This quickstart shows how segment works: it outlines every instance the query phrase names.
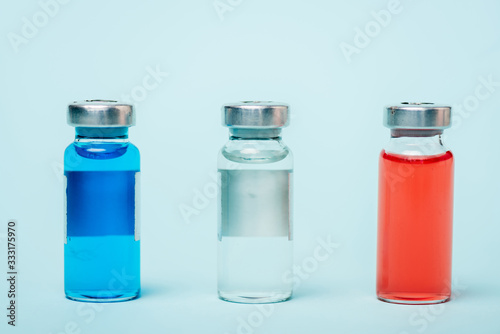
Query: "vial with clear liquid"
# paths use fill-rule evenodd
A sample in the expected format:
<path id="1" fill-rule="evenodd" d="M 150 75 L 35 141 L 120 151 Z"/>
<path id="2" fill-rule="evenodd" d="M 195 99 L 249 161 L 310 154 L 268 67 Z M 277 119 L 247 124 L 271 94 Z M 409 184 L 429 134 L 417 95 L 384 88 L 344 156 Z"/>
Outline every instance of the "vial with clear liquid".
<path id="1" fill-rule="evenodd" d="M 135 125 L 135 117 L 132 105 L 104 100 L 89 100 L 69 104 L 68 123 L 76 128 L 75 140 L 67 147 L 64 157 L 65 192 L 64 278 L 66 297 L 71 300 L 91 302 L 112 302 L 136 299 L 140 293 L 140 250 L 139 205 L 140 159 L 138 148 L 130 143 L 128 137 L 128 127 Z"/>
<path id="2" fill-rule="evenodd" d="M 399 105 L 387 107 L 384 114 L 384 125 L 391 129 L 391 139 L 380 155 L 379 167 L 378 239 L 377 262 L 377 297 L 383 301 L 402 304 L 432 304 L 449 301 L 451 294 L 451 269 L 454 159 L 452 154 L 443 144 L 441 137 L 444 129 L 450 127 L 451 107 L 428 103 L 403 103 Z"/>
<path id="3" fill-rule="evenodd" d="M 270 303 L 288 300 L 292 294 L 292 281 L 286 278 L 292 274 L 293 253 L 292 248 L 292 186 L 293 158 L 290 150 L 281 139 L 281 129 L 289 124 L 288 105 L 280 103 L 247 101 L 223 106 L 223 125 L 229 128 L 230 136 L 229 140 L 220 151 L 218 159 L 218 168 L 220 179 L 218 218 L 218 294 L 222 300 L 244 303 Z"/>

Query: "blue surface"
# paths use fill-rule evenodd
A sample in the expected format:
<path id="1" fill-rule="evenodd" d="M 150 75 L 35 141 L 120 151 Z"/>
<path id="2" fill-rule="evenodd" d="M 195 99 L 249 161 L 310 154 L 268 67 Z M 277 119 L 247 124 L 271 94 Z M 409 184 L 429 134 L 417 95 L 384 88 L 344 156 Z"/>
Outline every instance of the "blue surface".
<path id="1" fill-rule="evenodd" d="M 19 222 L 20 274 L 19 327 L 10 328 L 0 320 L 0 333 L 87 334 L 156 332 L 234 334 L 249 319 L 259 326 L 249 328 L 256 334 L 351 333 L 389 334 L 500 333 L 499 241 L 500 183 L 498 144 L 500 117 L 500 2 L 495 0 L 462 1 L 400 0 L 401 11 L 347 62 L 340 47 L 341 43 L 353 44 L 358 30 L 375 20 L 373 14 L 387 9 L 389 0 L 315 1 L 220 0 L 231 7 L 220 18 L 212 0 L 173 1 L 75 0 L 60 5 L 57 13 L 15 52 L 7 37 L 9 33 L 22 34 L 24 22 L 42 10 L 39 0 L 3 1 L 0 13 L 0 152 L 0 223 L 15 217 Z M 222 128 L 220 107 L 225 103 L 253 99 L 282 101 L 291 104 L 291 125 L 283 131 L 283 138 L 294 151 L 294 264 L 301 268 L 294 299 L 267 309 L 221 302 L 216 297 L 217 153 L 227 139 L 227 129 Z M 127 99 L 137 106 L 137 126 L 130 129 L 130 138 L 141 150 L 141 233 L 141 298 L 128 303 L 88 304 L 71 302 L 63 297 L 63 152 L 75 133 L 65 120 L 68 102 L 91 98 Z M 375 285 L 378 155 L 389 139 L 389 130 L 382 126 L 382 107 L 407 100 L 446 103 L 453 105 L 454 126 L 445 132 L 444 142 L 456 157 L 453 256 L 453 300 L 436 308 L 390 305 L 376 300 Z M 314 266 L 314 251 L 329 237 L 340 246 L 317 253 L 327 258 Z M 6 280 L 0 280 L 0 306 L 6 305 Z M 183 216 L 180 209 L 189 207 L 191 215 Z"/>

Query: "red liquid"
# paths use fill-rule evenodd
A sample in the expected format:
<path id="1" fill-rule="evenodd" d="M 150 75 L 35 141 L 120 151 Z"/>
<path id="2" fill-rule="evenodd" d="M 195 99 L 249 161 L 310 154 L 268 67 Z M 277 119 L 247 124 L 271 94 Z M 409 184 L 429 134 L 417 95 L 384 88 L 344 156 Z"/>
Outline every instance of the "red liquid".
<path id="1" fill-rule="evenodd" d="M 379 175 L 378 242 L 377 267 L 377 295 L 381 300 L 408 304 L 421 304 L 443 302 L 449 300 L 451 293 L 452 214 L 453 210 L 453 155 L 449 152 L 436 156 L 422 156 L 414 157 L 391 154 L 382 151 L 380 156 Z"/>

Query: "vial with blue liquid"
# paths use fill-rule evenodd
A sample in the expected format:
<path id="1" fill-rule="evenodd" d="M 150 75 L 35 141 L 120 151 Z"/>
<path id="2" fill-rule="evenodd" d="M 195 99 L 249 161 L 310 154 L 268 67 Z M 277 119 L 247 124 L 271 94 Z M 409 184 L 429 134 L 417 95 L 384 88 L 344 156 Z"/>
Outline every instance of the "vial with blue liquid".
<path id="1" fill-rule="evenodd" d="M 64 256 L 64 270 L 65 294 L 68 299 L 87 302 L 116 302 L 134 299 L 140 296 L 140 214 L 139 206 L 140 170 L 140 157 L 138 148 L 128 141 L 128 128 L 135 125 L 135 115 L 132 105 L 106 100 L 87 100 L 70 104 L 68 110 L 68 124 L 75 127 L 76 133 L 74 142 L 67 147 L 64 157 L 65 193 Z"/>

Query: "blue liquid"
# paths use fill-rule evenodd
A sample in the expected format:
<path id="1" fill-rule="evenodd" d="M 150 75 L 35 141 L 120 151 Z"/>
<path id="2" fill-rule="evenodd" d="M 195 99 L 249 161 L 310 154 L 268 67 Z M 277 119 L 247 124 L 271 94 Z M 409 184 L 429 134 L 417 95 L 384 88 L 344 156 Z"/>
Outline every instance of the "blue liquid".
<path id="1" fill-rule="evenodd" d="M 122 301 L 136 298 L 140 292 L 140 262 L 139 255 L 140 241 L 135 241 L 133 235 L 110 235 L 106 236 L 88 236 L 68 237 L 68 242 L 65 246 L 65 287 L 67 298 L 84 301 Z"/>
<path id="2" fill-rule="evenodd" d="M 127 300 L 137 298 L 140 293 L 140 243 L 136 223 L 136 175 L 139 171 L 139 153 L 136 147 L 128 143 L 79 143 L 75 142 L 68 147 L 65 153 L 65 173 L 67 184 L 66 193 L 67 203 L 67 223 L 66 227 L 67 237 L 64 247 L 65 261 L 65 291 L 67 298 L 82 301 L 106 302 Z"/>

